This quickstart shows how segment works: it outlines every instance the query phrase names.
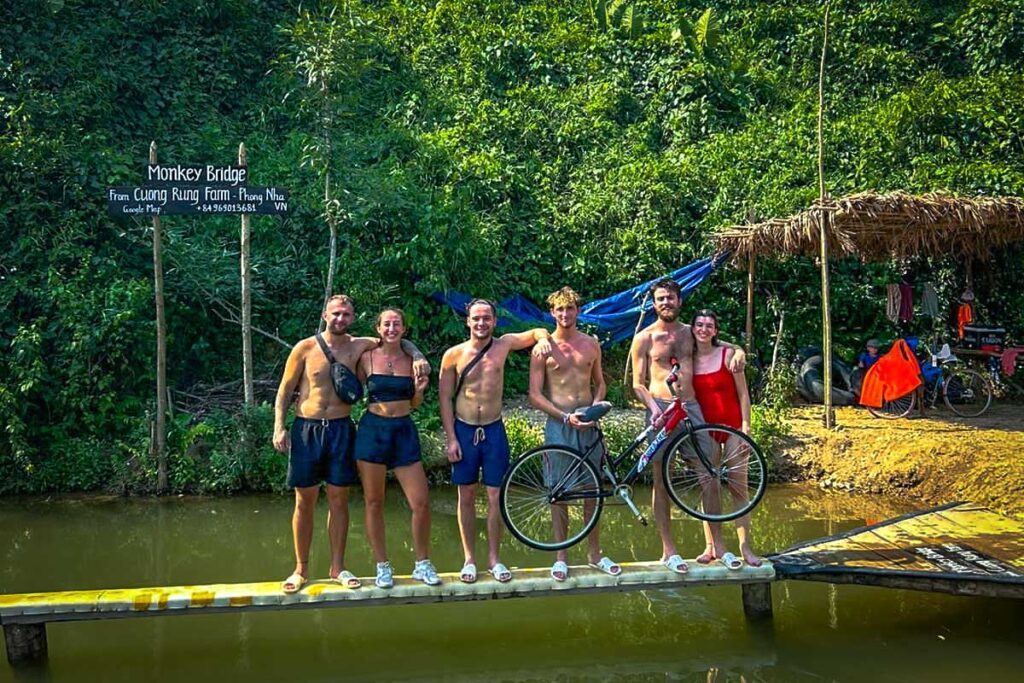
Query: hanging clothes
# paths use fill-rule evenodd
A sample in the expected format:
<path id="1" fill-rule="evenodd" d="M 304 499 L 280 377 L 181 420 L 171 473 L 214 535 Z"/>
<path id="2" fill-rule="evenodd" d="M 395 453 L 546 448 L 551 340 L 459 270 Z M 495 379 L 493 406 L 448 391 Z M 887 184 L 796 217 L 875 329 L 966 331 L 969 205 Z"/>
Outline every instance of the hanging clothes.
<path id="1" fill-rule="evenodd" d="M 939 316 L 939 307 L 937 294 L 933 282 L 925 282 L 922 294 L 921 311 L 922 315 L 937 319 Z"/>
<path id="2" fill-rule="evenodd" d="M 895 323 L 898 321 L 901 301 L 901 295 L 899 285 L 893 284 L 887 285 L 887 296 L 886 317 Z"/>
<path id="3" fill-rule="evenodd" d="M 959 338 L 961 341 L 964 337 L 964 327 L 969 324 L 974 320 L 973 311 L 973 305 L 970 303 L 961 303 L 958 308 L 957 313 L 957 323 Z"/>
<path id="4" fill-rule="evenodd" d="M 911 322 L 913 315 L 913 293 L 912 286 L 904 280 L 898 286 L 900 294 L 899 311 L 898 320 L 902 323 Z"/>
<path id="5" fill-rule="evenodd" d="M 1024 347 L 1012 347 L 1004 350 L 1001 356 L 1001 364 L 1003 373 L 1009 377 L 1014 375 L 1016 371 L 1016 360 L 1019 355 L 1024 354 Z"/>

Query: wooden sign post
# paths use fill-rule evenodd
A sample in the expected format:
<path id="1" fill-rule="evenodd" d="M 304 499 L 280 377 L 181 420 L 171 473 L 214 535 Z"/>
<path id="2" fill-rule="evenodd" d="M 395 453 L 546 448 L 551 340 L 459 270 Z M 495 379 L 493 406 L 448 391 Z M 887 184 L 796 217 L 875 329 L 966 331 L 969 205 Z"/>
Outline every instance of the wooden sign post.
<path id="1" fill-rule="evenodd" d="M 243 383 L 244 403 L 247 407 L 254 403 L 252 345 L 251 326 L 251 286 L 250 279 L 251 275 L 250 256 L 250 217 L 248 213 L 242 213 L 241 219 L 240 255 L 242 352 L 243 356 Z M 244 143 L 239 143 L 238 164 L 240 168 L 247 168 L 247 163 L 246 151 Z"/>
<path id="2" fill-rule="evenodd" d="M 150 146 L 148 164 L 143 185 L 133 187 L 108 187 L 107 192 L 108 214 L 115 217 L 148 216 L 152 217 L 155 301 L 157 332 L 157 412 L 153 437 L 153 449 L 158 471 L 157 493 L 165 493 L 168 486 L 166 442 L 166 418 L 168 410 L 168 397 L 166 377 L 166 326 L 164 317 L 163 278 L 161 247 L 161 217 L 165 215 L 241 215 L 241 260 L 243 363 L 244 402 L 247 406 L 254 402 L 253 381 L 251 306 L 250 215 L 280 215 L 288 212 L 288 192 L 282 188 L 249 186 L 245 143 L 239 145 L 238 166 L 192 165 L 158 165 L 154 141 Z"/>
<path id="3" fill-rule="evenodd" d="M 156 316 L 157 356 L 156 365 L 157 381 L 157 406 L 155 424 L 154 452 L 157 463 L 157 493 L 162 494 L 166 492 L 168 485 L 166 442 L 166 419 L 168 404 L 168 398 L 166 382 L 166 340 L 167 336 L 164 310 L 162 256 L 161 249 L 162 243 L 160 215 L 152 215 L 153 237 L 154 289 Z M 155 140 L 149 147 L 149 163 L 153 165 L 157 164 L 157 150 Z"/>

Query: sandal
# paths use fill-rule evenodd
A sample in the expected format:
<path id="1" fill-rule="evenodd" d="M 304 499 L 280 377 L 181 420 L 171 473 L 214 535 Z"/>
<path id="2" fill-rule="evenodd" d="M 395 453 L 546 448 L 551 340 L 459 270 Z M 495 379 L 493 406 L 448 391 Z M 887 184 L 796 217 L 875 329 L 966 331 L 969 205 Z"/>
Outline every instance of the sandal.
<path id="1" fill-rule="evenodd" d="M 596 569 L 606 574 L 613 576 L 618 576 L 622 571 L 621 566 L 616 563 L 606 556 L 602 556 L 597 563 L 589 563 L 589 567 Z"/>
<path id="2" fill-rule="evenodd" d="M 287 579 L 282 582 L 282 591 L 286 594 L 293 594 L 299 592 L 306 583 L 308 578 L 296 572 L 290 575 Z"/>
<path id="3" fill-rule="evenodd" d="M 477 578 L 477 571 L 475 564 L 467 562 L 463 567 L 460 573 L 460 580 L 464 583 L 471 584 L 476 582 Z"/>
<path id="4" fill-rule="evenodd" d="M 501 583 L 508 583 L 512 578 L 512 573 L 503 563 L 499 562 L 489 569 L 494 579 Z"/>
<path id="5" fill-rule="evenodd" d="M 719 562 L 731 571 L 740 570 L 743 565 L 743 561 L 731 552 L 726 551 L 719 559 Z"/>
<path id="6" fill-rule="evenodd" d="M 675 554 L 661 561 L 664 565 L 664 566 L 673 572 L 679 574 L 686 574 L 689 568 L 686 562 L 677 554 Z"/>
<path id="7" fill-rule="evenodd" d="M 393 569 L 388 561 L 376 563 L 376 573 L 375 584 L 378 588 L 389 589 L 394 586 Z"/>
<path id="8" fill-rule="evenodd" d="M 356 589 L 362 586 L 361 580 L 348 570 L 342 570 L 337 576 L 331 578 L 332 581 L 340 585 L 349 589 Z"/>
<path id="9" fill-rule="evenodd" d="M 569 571 L 566 562 L 559 560 L 554 563 L 550 571 L 551 577 L 558 582 L 564 582 L 568 577 Z"/>

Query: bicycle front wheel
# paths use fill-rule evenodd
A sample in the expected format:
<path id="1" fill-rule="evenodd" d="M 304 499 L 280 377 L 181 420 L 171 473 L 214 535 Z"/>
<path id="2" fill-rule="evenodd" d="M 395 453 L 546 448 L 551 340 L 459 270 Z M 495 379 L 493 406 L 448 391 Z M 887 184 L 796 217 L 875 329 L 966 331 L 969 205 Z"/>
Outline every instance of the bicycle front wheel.
<path id="1" fill-rule="evenodd" d="M 884 401 L 880 408 L 867 407 L 869 412 L 872 416 L 890 419 L 895 419 L 905 417 L 911 413 L 915 405 L 915 392 L 914 391 L 891 401 Z"/>
<path id="2" fill-rule="evenodd" d="M 512 462 L 503 480 L 500 491 L 500 506 L 502 517 L 513 536 L 531 548 L 550 551 L 565 549 L 574 545 L 587 536 L 596 524 L 603 508 L 604 501 L 600 477 L 594 465 L 572 448 L 545 445 L 522 454 Z"/>
<path id="3" fill-rule="evenodd" d="M 692 432 L 686 432 L 669 446 L 663 461 L 663 472 L 665 484 L 671 499 L 688 514 L 704 521 L 721 522 L 735 519 L 750 513 L 761 500 L 767 485 L 767 463 L 757 444 L 747 435 L 730 427 L 714 424 L 705 424 L 694 427 Z"/>
<path id="4" fill-rule="evenodd" d="M 978 372 L 965 368 L 955 368 L 945 380 L 943 388 L 943 399 L 947 406 L 958 415 L 965 417 L 974 417 L 979 416 L 987 410 L 992 400 L 992 391 L 990 383 Z"/>

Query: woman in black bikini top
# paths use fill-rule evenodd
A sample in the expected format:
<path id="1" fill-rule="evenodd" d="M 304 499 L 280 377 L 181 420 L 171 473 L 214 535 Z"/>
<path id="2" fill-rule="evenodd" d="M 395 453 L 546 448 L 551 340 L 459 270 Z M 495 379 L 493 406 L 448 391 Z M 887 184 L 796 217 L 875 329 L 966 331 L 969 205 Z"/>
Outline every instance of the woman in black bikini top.
<path id="1" fill-rule="evenodd" d="M 377 329 L 381 339 L 380 347 L 363 353 L 357 366 L 357 373 L 368 389 L 369 404 L 359 423 L 354 452 L 364 494 L 366 530 L 377 566 L 375 583 L 379 588 L 393 587 L 393 571 L 387 557 L 383 508 L 386 474 L 389 468 L 393 470 L 412 511 L 412 532 L 416 559 L 412 577 L 435 586 L 441 582 L 429 559 L 430 517 L 427 479 L 422 465 L 418 432 L 410 416 L 411 411 L 422 403 L 429 376 L 414 378 L 412 374 L 412 359 L 401 348 L 400 343 L 406 331 L 404 315 L 400 309 L 386 309 L 377 316 Z"/>

